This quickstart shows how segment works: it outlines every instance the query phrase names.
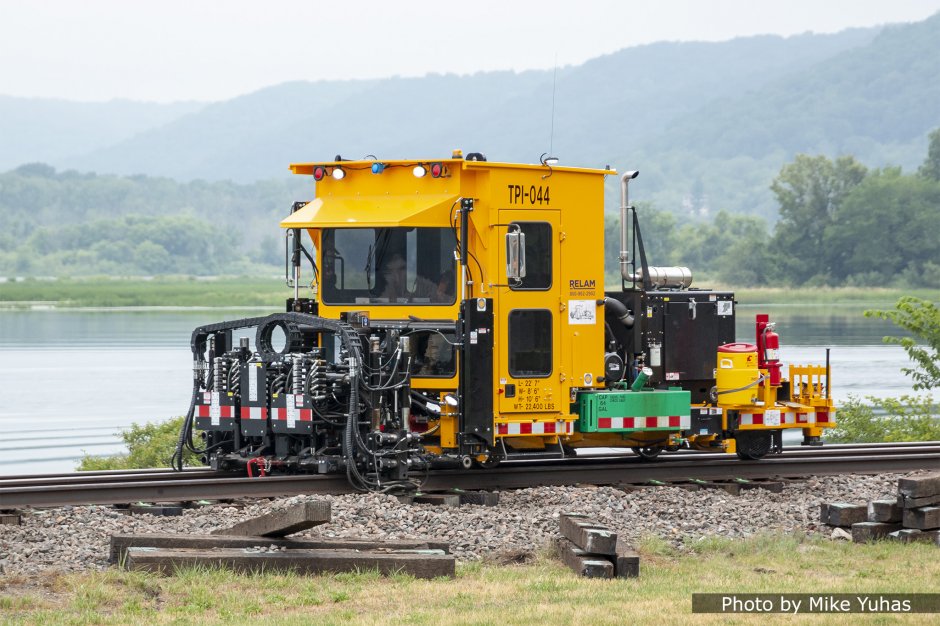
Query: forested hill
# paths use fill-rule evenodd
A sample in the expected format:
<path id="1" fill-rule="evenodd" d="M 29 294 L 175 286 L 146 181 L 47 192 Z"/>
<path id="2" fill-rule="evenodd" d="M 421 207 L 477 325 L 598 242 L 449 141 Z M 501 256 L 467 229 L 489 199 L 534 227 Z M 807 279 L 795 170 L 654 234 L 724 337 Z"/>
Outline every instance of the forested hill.
<path id="1" fill-rule="evenodd" d="M 434 75 L 421 78 L 282 84 L 195 111 L 178 110 L 175 119 L 167 106 L 116 102 L 100 104 L 74 103 L 71 115 L 66 102 L 7 99 L 2 101 L 4 143 L 0 148 L 0 165 L 9 167 L 31 161 L 45 161 L 55 166 L 102 173 L 165 175 L 187 180 L 192 178 L 251 180 L 283 175 L 286 161 L 331 156 L 337 152 L 352 154 L 446 153 L 456 146 L 486 151 L 494 159 L 531 160 L 550 146 L 552 71 L 478 73 L 470 76 Z M 716 97 L 735 97 L 774 78 L 868 43 L 878 31 L 868 28 L 831 35 L 805 35 L 787 38 L 761 36 L 716 43 L 662 43 L 630 48 L 558 71 L 554 148 L 569 162 L 594 163 L 629 152 L 643 137 L 656 135 L 674 118 L 693 111 Z M 64 148 L 56 153 L 36 149 L 36 142 L 47 142 L 57 136 Z M 162 119 L 144 119 L 142 106 L 167 115 Z M 110 115 L 116 128 L 106 132 L 98 121 Z"/>
<path id="2" fill-rule="evenodd" d="M 767 184 L 796 153 L 836 155 L 850 154 L 870 166 L 900 165 L 909 171 L 921 162 L 926 151 L 928 131 L 940 125 L 940 13 L 920 23 L 887 27 L 867 45 L 847 50 L 800 71 L 779 77 L 739 97 L 717 99 L 689 115 L 676 119 L 669 129 L 644 143 L 639 160 L 659 206 L 674 206 L 691 197 L 713 210 L 726 208 L 776 217 L 776 207 Z"/>
<path id="3" fill-rule="evenodd" d="M 854 154 L 869 166 L 916 165 L 926 150 L 926 135 L 940 120 L 940 14 L 918 23 L 846 31 L 832 35 L 760 36 L 715 43 L 660 43 L 629 48 L 571 67 L 559 68 L 555 89 L 554 134 L 552 138 L 552 71 L 502 72 L 361 81 L 296 82 L 278 85 L 228 101 L 211 104 L 152 105 L 117 102 L 96 105 L 0 98 L 0 168 L 34 160 L 77 171 L 247 182 L 285 177 L 288 162 L 370 154 L 386 157 L 447 155 L 454 148 L 484 151 L 491 159 L 533 161 L 550 148 L 565 164 L 641 169 L 637 192 L 663 209 L 700 218 L 724 209 L 776 219 L 776 206 L 767 187 L 775 174 L 798 153 Z"/>
<path id="4" fill-rule="evenodd" d="M 675 120 L 690 114 L 715 98 L 737 98 L 772 79 L 805 70 L 826 58 L 868 44 L 877 31 L 857 30 L 831 35 L 805 35 L 788 38 L 768 36 L 746 38 L 720 43 L 662 43 L 631 48 L 572 67 L 558 69 L 554 140 L 552 136 L 552 71 L 478 73 L 470 76 L 434 75 L 421 78 L 284 84 L 214 105 L 172 123 L 65 163 L 75 169 L 192 178 L 251 180 L 284 175 L 289 161 L 332 158 L 337 152 L 352 158 L 374 153 L 382 157 L 449 154 L 453 148 L 485 152 L 491 159 L 533 161 L 551 147 L 566 163 L 591 165 L 632 162 L 637 144 L 654 139 Z"/>
<path id="5" fill-rule="evenodd" d="M 22 98 L 0 95 L 0 172 L 26 163 L 41 162 L 60 164 L 95 150 L 119 143 L 147 130 L 162 126 L 201 109 L 205 104 L 190 102 L 162 104 L 116 100 L 100 103 L 37 98 Z"/>

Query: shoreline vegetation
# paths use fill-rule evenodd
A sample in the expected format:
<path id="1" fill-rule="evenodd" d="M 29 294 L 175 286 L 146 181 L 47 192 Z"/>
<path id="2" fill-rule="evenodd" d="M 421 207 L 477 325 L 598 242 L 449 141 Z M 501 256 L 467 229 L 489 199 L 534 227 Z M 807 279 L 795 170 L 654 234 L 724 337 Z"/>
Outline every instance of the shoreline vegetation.
<path id="1" fill-rule="evenodd" d="M 71 308 L 204 307 L 210 308 L 243 307 L 281 307 L 292 292 L 281 277 L 239 277 L 229 276 L 211 277 L 162 276 L 117 278 L 107 277 L 54 279 L 48 278 L 7 279 L 0 283 L 0 310 L 25 310 Z M 940 289 L 911 289 L 870 287 L 812 287 L 786 288 L 776 287 L 735 289 L 724 285 L 703 283 L 715 289 L 734 291 L 739 306 L 757 305 L 891 307 L 903 296 L 913 296 L 929 301 L 940 302 Z M 608 289 L 618 289 L 620 285 L 608 285 Z"/>

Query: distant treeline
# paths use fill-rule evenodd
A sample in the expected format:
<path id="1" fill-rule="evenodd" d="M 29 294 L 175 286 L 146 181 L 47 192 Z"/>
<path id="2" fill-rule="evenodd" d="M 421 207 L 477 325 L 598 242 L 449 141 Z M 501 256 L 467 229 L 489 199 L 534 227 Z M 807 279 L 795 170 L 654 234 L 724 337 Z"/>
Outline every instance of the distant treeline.
<path id="1" fill-rule="evenodd" d="M 46 164 L 29 164 L 0 175 L 0 276 L 144 275 L 167 274 L 207 275 L 238 273 L 270 273 L 271 266 L 283 263 L 283 246 L 278 222 L 289 212 L 292 201 L 313 197 L 311 181 L 298 178 L 242 185 L 228 181 L 208 182 L 199 180 L 183 183 L 165 178 L 85 174 L 72 171 L 58 172 Z"/>
<path id="2" fill-rule="evenodd" d="M 771 185 L 779 207 L 779 219 L 771 231 L 762 218 L 721 212 L 709 223 L 678 223 L 674 215 L 650 206 L 638 208 L 642 231 L 650 265 L 685 265 L 732 286 L 849 286 L 940 287 L 940 128 L 930 133 L 927 158 L 915 174 L 904 174 L 899 167 L 870 170 L 849 155 L 832 160 L 824 156 L 798 155 L 794 161 L 784 166 Z M 608 218 L 606 237 L 607 268 L 615 277 L 619 247 L 619 222 L 612 216 Z"/>
<path id="3" fill-rule="evenodd" d="M 800 155 L 783 167 L 771 186 L 779 207 L 779 219 L 771 230 L 762 218 L 720 211 L 711 221 L 680 222 L 676 215 L 647 204 L 638 210 L 650 264 L 690 266 L 699 275 L 734 286 L 865 285 L 940 288 L 940 128 L 929 135 L 928 157 L 915 174 L 905 174 L 898 168 L 870 170 L 849 155 L 836 158 Z M 56 171 L 47 165 L 31 164 L 0 175 L 0 276 L 160 275 L 268 274 L 284 260 L 279 222 L 294 200 L 312 197 L 308 179 L 260 182 L 250 185 L 197 181 L 182 183 L 163 178 L 102 176 Z M 616 215 L 608 215 L 606 242 L 608 279 L 616 276 L 620 231 Z"/>

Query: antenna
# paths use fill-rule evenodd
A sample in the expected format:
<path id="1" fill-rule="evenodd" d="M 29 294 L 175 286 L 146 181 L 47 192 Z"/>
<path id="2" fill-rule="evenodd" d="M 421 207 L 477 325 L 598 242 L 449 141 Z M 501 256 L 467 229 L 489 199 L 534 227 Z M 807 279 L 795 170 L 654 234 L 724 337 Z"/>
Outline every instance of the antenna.
<path id="1" fill-rule="evenodd" d="M 554 119 L 555 115 L 555 101 L 557 70 L 557 51 L 556 49 L 553 73 L 552 104 L 551 113 L 550 147 L 550 150 L 540 156 L 540 163 L 548 168 L 548 173 L 540 177 L 544 180 L 550 177 L 553 173 L 552 166 L 557 164 L 558 160 L 553 154 Z"/>
<path id="2" fill-rule="evenodd" d="M 555 53 L 553 76 L 552 104 L 551 117 L 550 146 L 549 155 L 553 155 L 553 138 L 554 128 L 555 106 L 556 79 L 557 77 L 557 49 Z"/>

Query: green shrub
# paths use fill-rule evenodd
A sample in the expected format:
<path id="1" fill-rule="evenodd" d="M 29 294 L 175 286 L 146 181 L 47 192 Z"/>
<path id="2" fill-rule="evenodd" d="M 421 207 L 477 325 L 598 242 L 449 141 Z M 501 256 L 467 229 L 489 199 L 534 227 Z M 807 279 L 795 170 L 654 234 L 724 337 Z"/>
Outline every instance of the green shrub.
<path id="1" fill-rule="evenodd" d="M 916 366 L 912 368 L 903 368 L 902 372 L 914 379 L 914 390 L 927 390 L 940 385 L 940 309 L 932 302 L 915 297 L 905 296 L 898 300 L 895 311 L 865 311 L 866 317 L 874 317 L 889 320 L 899 327 L 911 333 L 914 337 L 900 337 L 892 336 L 884 337 L 885 342 L 902 346 Z"/>
<path id="2" fill-rule="evenodd" d="M 169 467 L 176 448 L 179 433 L 183 423 L 183 416 L 161 423 L 132 424 L 130 428 L 122 432 L 121 436 L 128 448 L 128 454 L 106 457 L 85 455 L 78 468 L 81 471 L 106 470 L 139 469 Z M 187 451 L 184 454 L 184 465 L 200 465 L 197 456 Z"/>
<path id="3" fill-rule="evenodd" d="M 853 396 L 839 408 L 836 414 L 837 427 L 827 432 L 825 439 L 833 443 L 867 443 L 929 441 L 940 440 L 940 406 L 929 396 L 906 396 L 883 399 L 868 396 L 864 405 L 861 398 Z"/>

